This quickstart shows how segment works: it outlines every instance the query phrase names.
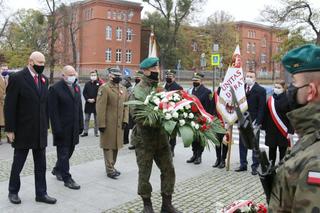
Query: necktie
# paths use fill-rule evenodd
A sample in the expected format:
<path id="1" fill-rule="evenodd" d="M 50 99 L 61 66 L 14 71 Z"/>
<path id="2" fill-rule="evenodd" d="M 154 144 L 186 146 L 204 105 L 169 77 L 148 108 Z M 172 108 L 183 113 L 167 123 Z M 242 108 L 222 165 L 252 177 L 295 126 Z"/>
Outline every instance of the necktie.
<path id="1" fill-rule="evenodd" d="M 38 78 L 35 74 L 34 79 L 34 81 L 37 87 L 39 86 L 38 83 Z"/>
<path id="2" fill-rule="evenodd" d="M 250 86 L 247 85 L 246 93 L 249 93 L 250 89 Z"/>

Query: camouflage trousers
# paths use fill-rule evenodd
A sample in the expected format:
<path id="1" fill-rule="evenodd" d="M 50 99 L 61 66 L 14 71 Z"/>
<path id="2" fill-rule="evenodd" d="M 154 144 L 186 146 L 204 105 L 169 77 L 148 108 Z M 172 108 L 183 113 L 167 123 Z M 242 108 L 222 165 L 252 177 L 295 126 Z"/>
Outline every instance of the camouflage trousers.
<path id="1" fill-rule="evenodd" d="M 132 140 L 135 147 L 137 162 L 139 170 L 138 187 L 138 193 L 141 197 L 146 198 L 151 198 L 152 187 L 149 181 L 154 161 L 160 170 L 161 174 L 161 193 L 168 195 L 172 195 L 174 190 L 175 180 L 175 172 L 172 160 L 172 157 L 169 143 L 168 138 L 165 133 L 161 133 L 159 129 L 147 128 L 134 128 L 132 135 Z"/>

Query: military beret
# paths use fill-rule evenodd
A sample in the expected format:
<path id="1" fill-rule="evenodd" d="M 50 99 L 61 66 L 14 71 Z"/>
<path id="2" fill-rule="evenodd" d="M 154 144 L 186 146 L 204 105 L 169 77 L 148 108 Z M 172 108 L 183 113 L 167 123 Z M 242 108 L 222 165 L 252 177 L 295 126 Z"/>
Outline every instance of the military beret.
<path id="1" fill-rule="evenodd" d="M 296 48 L 290 51 L 283 57 L 282 62 L 283 65 L 288 72 L 292 74 L 300 73 L 305 72 L 309 72 L 320 71 L 320 47 L 313 44 L 309 44 Z"/>
<path id="2" fill-rule="evenodd" d="M 165 74 L 167 75 L 165 76 L 175 76 L 176 72 L 177 71 L 171 70 L 167 70 Z"/>
<path id="3" fill-rule="evenodd" d="M 140 68 L 142 69 L 146 69 L 157 66 L 158 64 L 159 66 L 159 58 L 155 57 L 151 57 L 144 59 L 140 64 Z"/>
<path id="4" fill-rule="evenodd" d="M 204 75 L 201 73 L 197 73 L 195 72 L 192 78 L 192 80 L 199 80 L 203 79 Z"/>
<path id="5" fill-rule="evenodd" d="M 108 69 L 109 74 L 118 75 L 116 76 L 121 76 L 122 74 L 120 69 L 118 68 L 108 68 Z"/>

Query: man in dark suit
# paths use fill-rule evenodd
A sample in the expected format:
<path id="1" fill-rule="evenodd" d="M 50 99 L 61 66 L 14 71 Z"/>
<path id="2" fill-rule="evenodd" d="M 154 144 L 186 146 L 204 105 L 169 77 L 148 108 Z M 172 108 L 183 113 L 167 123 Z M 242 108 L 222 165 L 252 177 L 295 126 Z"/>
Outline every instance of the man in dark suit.
<path id="1" fill-rule="evenodd" d="M 257 124 L 255 125 L 262 125 L 266 103 L 266 92 L 264 88 L 259 85 L 256 81 L 256 73 L 251 71 L 246 72 L 245 85 L 245 89 L 248 106 L 248 110 L 250 114 L 251 120 Z M 237 172 L 246 171 L 248 162 L 247 161 L 247 149 L 244 144 L 240 137 L 239 147 L 240 159 L 240 167 L 235 170 Z M 253 151 L 252 156 L 252 160 L 253 162 L 251 166 L 252 170 L 252 175 L 257 175 L 257 169 L 259 162 L 255 151 Z M 259 145 L 259 136 L 260 132 L 258 132 L 258 136 L 256 141 Z"/>
<path id="2" fill-rule="evenodd" d="M 28 66 L 22 70 L 10 76 L 6 94 L 4 110 L 5 118 L 5 128 L 8 138 L 14 149 L 14 154 L 9 183 L 9 193 L 8 197 L 11 203 L 17 204 L 21 203 L 18 193 L 20 189 L 20 175 L 27 157 L 30 148 L 33 152 L 36 195 L 36 201 L 51 204 L 55 204 L 57 199 L 47 196 L 46 173 L 46 152 L 48 128 L 48 106 L 47 102 L 48 94 L 48 80 L 42 73 L 44 69 L 45 58 L 43 54 L 39 52 L 33 52 L 30 56 Z"/>
<path id="3" fill-rule="evenodd" d="M 87 82 L 84 87 L 83 91 L 83 95 L 85 99 L 85 110 L 84 108 L 85 116 L 85 120 L 84 131 L 81 137 L 85 137 L 88 136 L 89 125 L 91 114 L 93 114 L 94 120 L 94 133 L 97 138 L 99 136 L 98 131 L 96 115 L 96 107 L 95 107 L 98 90 L 101 84 L 98 80 L 98 76 L 96 71 L 92 71 L 91 73 L 90 71 L 90 81 Z"/>
<path id="4" fill-rule="evenodd" d="M 76 79 L 77 74 L 74 68 L 68 65 L 63 68 L 62 77 L 64 78 L 49 88 L 49 111 L 54 144 L 57 148 L 57 161 L 55 166 L 53 169 L 52 174 L 56 176 L 58 180 L 63 181 L 65 186 L 71 189 L 80 189 L 80 186 L 73 180 L 69 171 L 70 169 L 69 160 L 71 157 L 75 148 L 75 145 L 79 143 L 79 136 L 83 130 L 83 115 L 81 98 L 80 87 L 76 84 L 77 78 Z"/>
<path id="5" fill-rule="evenodd" d="M 184 89 L 177 83 L 176 84 L 175 77 L 175 71 L 171 70 L 168 70 L 166 73 L 166 82 L 164 87 L 166 92 L 167 91 L 182 90 Z M 174 150 L 176 143 L 176 137 L 170 137 L 169 143 L 171 148 L 172 155 L 174 158 Z"/>
<path id="6" fill-rule="evenodd" d="M 200 101 L 204 108 L 208 113 L 212 114 L 212 92 L 207 88 L 203 85 L 202 80 L 204 76 L 203 74 L 199 73 L 194 73 L 194 75 L 192 79 L 193 82 L 192 95 L 196 96 Z M 204 150 L 204 148 L 201 144 L 200 141 L 193 141 L 192 145 L 193 155 L 187 162 L 188 163 L 200 164 L 201 162 L 201 157 Z"/>

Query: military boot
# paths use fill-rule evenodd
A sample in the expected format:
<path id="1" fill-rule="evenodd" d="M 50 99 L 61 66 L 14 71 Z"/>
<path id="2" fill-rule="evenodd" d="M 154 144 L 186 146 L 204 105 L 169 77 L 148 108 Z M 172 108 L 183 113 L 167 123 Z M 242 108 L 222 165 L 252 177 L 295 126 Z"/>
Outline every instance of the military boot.
<path id="1" fill-rule="evenodd" d="M 185 162 L 189 163 L 193 163 L 196 159 L 197 158 L 196 153 L 193 153 L 193 155 L 190 159 Z"/>
<path id="2" fill-rule="evenodd" d="M 172 195 L 168 195 L 162 194 L 162 202 L 161 213 L 182 213 L 176 209 L 175 208 L 172 204 Z"/>
<path id="3" fill-rule="evenodd" d="M 144 206 L 143 213 L 154 213 L 153 206 L 152 208 L 152 203 L 150 198 L 143 198 L 143 202 Z"/>

